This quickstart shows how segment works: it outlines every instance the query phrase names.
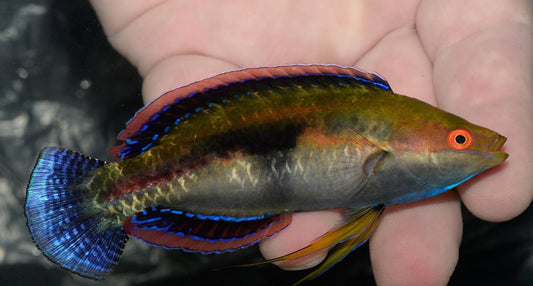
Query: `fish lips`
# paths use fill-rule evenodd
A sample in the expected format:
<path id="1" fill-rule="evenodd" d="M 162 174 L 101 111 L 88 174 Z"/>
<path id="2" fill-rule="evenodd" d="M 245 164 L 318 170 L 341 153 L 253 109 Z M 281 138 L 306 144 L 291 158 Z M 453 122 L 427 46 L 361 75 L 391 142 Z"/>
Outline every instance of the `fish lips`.
<path id="1" fill-rule="evenodd" d="M 492 163 L 490 167 L 493 167 L 501 163 L 509 156 L 508 153 L 504 152 L 500 150 L 503 145 L 507 140 L 507 138 L 503 136 L 499 135 L 499 136 L 495 141 L 493 145 L 491 146 L 490 151 L 485 157 L 491 160 L 488 160 Z"/>

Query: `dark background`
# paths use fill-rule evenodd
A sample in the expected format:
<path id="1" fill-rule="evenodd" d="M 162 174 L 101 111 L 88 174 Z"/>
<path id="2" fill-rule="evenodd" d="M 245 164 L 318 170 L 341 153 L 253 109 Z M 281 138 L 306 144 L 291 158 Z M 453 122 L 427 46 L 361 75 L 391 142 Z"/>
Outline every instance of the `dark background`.
<path id="1" fill-rule="evenodd" d="M 140 93 L 141 79 L 134 68 L 110 47 L 91 7 L 86 1 L 62 1 L 0 0 L 0 285 L 174 285 L 214 283 L 218 285 L 272 285 L 289 284 L 304 276 L 306 272 L 286 272 L 269 265 L 217 271 L 209 270 L 220 266 L 257 261 L 260 257 L 256 247 L 230 254 L 205 256 L 147 246 L 133 239 L 129 241 L 118 267 L 105 282 L 97 282 L 75 276 L 46 260 L 34 245 L 25 224 L 23 209 L 26 185 L 37 154 L 41 148 L 48 145 L 63 146 L 101 159 L 110 160 L 107 150 L 115 144 L 115 135 L 123 128 L 124 124 L 142 104 Z M 507 223 L 488 223 L 480 221 L 465 212 L 465 230 L 459 263 L 450 285 L 533 285 L 533 211 L 531 206 L 523 215 Z M 320 277 L 307 284 L 320 285 L 327 283 L 334 285 L 373 285 L 367 245 L 355 251 L 342 262 Z"/>

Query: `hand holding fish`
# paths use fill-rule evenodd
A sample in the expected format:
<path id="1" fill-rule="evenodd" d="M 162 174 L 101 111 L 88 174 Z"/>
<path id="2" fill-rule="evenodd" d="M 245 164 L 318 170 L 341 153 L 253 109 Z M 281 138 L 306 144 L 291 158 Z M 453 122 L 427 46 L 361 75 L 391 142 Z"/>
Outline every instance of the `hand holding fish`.
<path id="1" fill-rule="evenodd" d="M 410 3 L 394 1 L 348 1 L 334 5 L 323 2 L 262 2 L 251 8 L 249 2 L 216 2 L 144 1 L 137 4 L 93 0 L 93 4 L 114 47 L 135 65 L 145 79 L 143 93 L 146 103 L 170 89 L 222 72 L 241 67 L 305 63 L 323 63 L 353 66 L 378 73 L 386 78 L 395 92 L 417 98 L 499 132 L 509 138 L 504 150 L 511 155 L 505 164 L 460 186 L 459 195 L 469 210 L 481 218 L 494 221 L 507 220 L 521 213 L 529 204 L 533 195 L 533 179 L 531 175 L 533 130 L 529 127 L 533 121 L 532 86 L 531 8 L 526 1 L 512 1 L 502 4 L 471 1 L 465 10 L 463 2 L 437 1 L 414 1 Z M 455 266 L 461 234 L 461 218 L 456 193 L 447 192 L 434 197 L 404 205 L 387 207 L 370 241 L 372 262 L 377 283 L 381 285 L 401 282 L 408 285 L 446 284 Z M 274 258 L 302 248 L 335 225 L 341 219 L 340 212 L 324 211 L 294 214 L 290 225 L 273 238 L 262 242 L 262 250 L 266 258 Z M 292 265 L 287 268 L 306 267 L 316 263 L 316 256 L 296 266 Z"/>

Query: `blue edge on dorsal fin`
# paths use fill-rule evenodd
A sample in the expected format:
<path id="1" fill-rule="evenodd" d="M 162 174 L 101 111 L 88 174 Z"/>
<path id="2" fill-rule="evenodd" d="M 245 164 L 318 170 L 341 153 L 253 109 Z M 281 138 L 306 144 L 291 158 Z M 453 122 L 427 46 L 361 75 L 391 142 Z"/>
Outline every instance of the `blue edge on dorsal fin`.
<path id="1" fill-rule="evenodd" d="M 267 79 L 294 78 L 300 78 L 316 76 L 332 78 L 332 80 L 353 80 L 361 84 L 389 91 L 391 90 L 389 84 L 377 74 L 368 73 L 364 73 L 351 68 L 344 68 L 337 66 L 304 65 L 296 66 L 313 71 L 305 74 L 300 73 L 279 75 L 268 77 L 250 77 L 233 82 L 228 82 L 220 81 L 220 84 L 206 89 L 188 94 L 187 96 L 178 98 L 165 104 L 157 113 L 151 115 L 134 134 L 124 139 L 124 144 L 118 146 L 112 149 L 112 153 L 122 160 L 134 157 L 157 145 L 159 139 L 169 132 L 173 126 L 177 125 L 196 113 L 209 108 L 217 104 L 222 104 L 239 93 L 232 92 L 220 93 L 215 96 L 209 92 L 221 88 L 226 88 L 230 91 L 240 91 L 240 94 L 247 94 L 243 90 L 245 83 L 258 82 Z M 336 73 L 320 73 L 313 69 L 314 67 L 333 68 Z M 159 103 L 164 102 L 166 94 L 161 95 L 163 96 L 153 101 Z M 148 105 L 137 113 L 127 124 L 137 119 L 137 115 L 150 105 Z M 231 73 L 246 73 L 248 69 L 244 69 L 230 72 Z M 272 69 L 284 69 L 288 66 L 279 66 Z M 357 71 L 361 76 L 354 75 L 354 71 Z M 126 128 L 117 136 L 120 137 Z M 342 85 L 341 81 L 337 82 Z M 342 73 L 346 70 L 346 74 Z"/>
<path id="2" fill-rule="evenodd" d="M 99 280 L 104 278 L 112 269 L 118 261 L 128 237 L 120 228 L 102 224 L 103 219 L 97 211 L 91 210 L 87 202 L 91 199 L 89 191 L 81 185 L 81 179 L 90 171 L 105 164 L 105 162 L 90 158 L 72 151 L 55 147 L 48 147 L 43 149 L 33 170 L 27 190 L 27 197 L 25 205 L 25 212 L 29 229 L 37 246 L 48 259 L 66 269 L 83 276 Z"/>

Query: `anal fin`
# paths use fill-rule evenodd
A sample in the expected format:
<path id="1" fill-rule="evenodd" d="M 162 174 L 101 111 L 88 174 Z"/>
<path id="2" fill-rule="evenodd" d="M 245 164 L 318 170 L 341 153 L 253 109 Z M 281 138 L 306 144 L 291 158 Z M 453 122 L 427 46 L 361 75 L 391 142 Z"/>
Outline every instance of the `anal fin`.
<path id="1" fill-rule="evenodd" d="M 274 234 L 285 228 L 290 222 L 291 218 L 290 214 L 280 214 L 268 216 L 241 218 L 194 214 L 167 208 L 163 206 L 155 206 L 141 212 L 134 214 L 123 223 L 123 228 L 126 233 L 153 245 L 160 246 L 170 249 L 180 249 L 191 252 L 212 253 L 218 253 L 231 251 L 246 247 Z"/>

